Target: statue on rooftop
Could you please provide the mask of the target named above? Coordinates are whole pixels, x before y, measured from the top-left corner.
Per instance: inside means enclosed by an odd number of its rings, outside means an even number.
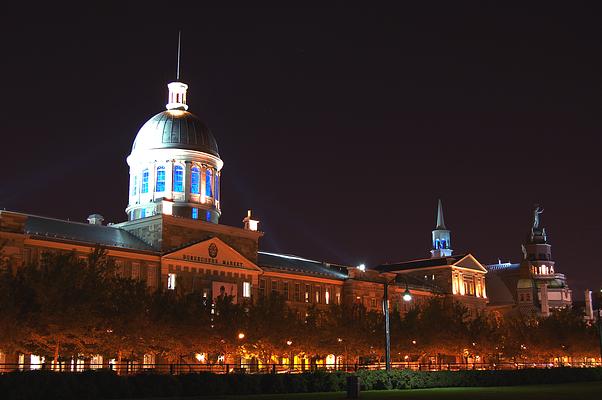
[[[542,208],[538,205],[536,205],[533,211],[533,229],[537,229],[539,228],[540,220],[540,214],[542,214],[544,210],[543,208]]]

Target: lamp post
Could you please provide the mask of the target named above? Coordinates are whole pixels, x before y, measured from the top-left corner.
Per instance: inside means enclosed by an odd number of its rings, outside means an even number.
[[[602,364],[602,308],[598,310],[598,320],[597,322],[598,326],[600,354],[601,366]]]
[[[400,275],[396,275],[394,279],[384,281],[384,292],[382,305],[385,318],[385,357],[386,371],[389,372],[391,371],[390,339],[390,322],[389,318],[388,295],[388,288],[389,284],[393,283],[397,283],[401,281],[405,283],[406,288],[402,297],[404,301],[408,302],[412,300],[412,296],[409,290],[407,281],[402,277]]]

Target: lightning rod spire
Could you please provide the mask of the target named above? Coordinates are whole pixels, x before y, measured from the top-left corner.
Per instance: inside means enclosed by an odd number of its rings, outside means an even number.
[[[179,30],[178,33],[178,39],[177,58],[177,69],[176,80],[179,81],[180,77],[180,69],[181,49],[181,30]]]

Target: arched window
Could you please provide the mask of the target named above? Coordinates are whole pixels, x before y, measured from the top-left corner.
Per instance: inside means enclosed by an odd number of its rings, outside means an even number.
[[[435,241],[435,249],[440,249],[440,241],[441,240],[437,239]]]
[[[196,208],[192,208],[192,219],[198,219],[198,208],[194,207]]]
[[[184,186],[183,181],[184,176],[183,167],[179,165],[176,165],[174,169],[173,188],[174,192],[182,192],[184,191],[183,186]]]
[[[158,192],[164,192],[165,190],[165,167],[163,166],[159,166],[156,170],[156,184],[155,191]]]
[[[137,176],[134,176],[132,182],[131,191],[131,195],[134,196],[137,194]]]
[[[206,186],[205,195],[209,197],[212,197],[212,170],[208,169],[206,171]]]
[[[191,168],[191,193],[194,194],[199,194],[200,192],[200,170],[197,166]]]
[[[442,239],[441,242],[441,247],[442,249],[446,249],[447,247],[447,241],[444,239]]]
[[[142,177],[142,183],[141,192],[144,193],[148,193],[149,176],[149,172],[146,168],[143,172]]]

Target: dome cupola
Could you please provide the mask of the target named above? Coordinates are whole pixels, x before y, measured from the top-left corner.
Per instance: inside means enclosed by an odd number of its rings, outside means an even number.
[[[188,85],[177,80],[168,84],[169,94],[166,110],[151,117],[140,129],[133,143],[132,151],[127,160],[130,170],[129,202],[126,211],[129,221],[148,217],[158,214],[165,214],[217,223],[221,214],[220,201],[220,181],[223,162],[219,156],[216,140],[207,126],[195,115],[187,111],[187,93]]]

